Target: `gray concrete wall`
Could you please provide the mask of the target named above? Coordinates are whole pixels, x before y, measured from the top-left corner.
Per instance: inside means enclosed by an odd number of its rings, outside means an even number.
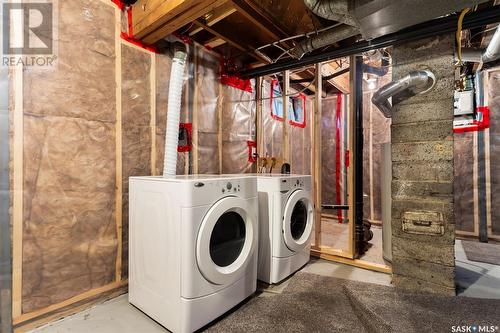
[[[392,123],[392,156],[393,170],[392,187],[393,281],[397,287],[422,292],[432,292],[442,294],[455,294],[454,279],[454,249],[455,229],[453,207],[453,107],[454,69],[453,61],[454,43],[453,34],[449,34],[394,47],[393,56],[393,78],[398,79],[415,70],[430,69],[437,78],[436,86],[428,93],[401,100],[394,99]]]

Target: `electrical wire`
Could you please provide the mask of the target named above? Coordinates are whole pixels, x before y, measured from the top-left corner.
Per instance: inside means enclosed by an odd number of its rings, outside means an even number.
[[[457,26],[456,36],[457,48],[457,60],[458,58],[456,65],[462,64],[461,63],[461,55],[462,45],[461,47],[462,39],[461,41],[462,28],[463,20],[465,16],[470,10],[470,8],[466,8],[462,10],[458,19]]]

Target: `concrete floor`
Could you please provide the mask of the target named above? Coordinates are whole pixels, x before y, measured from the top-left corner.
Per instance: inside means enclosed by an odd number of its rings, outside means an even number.
[[[167,331],[143,313],[128,303],[127,295],[122,295],[112,300],[95,306],[82,312],[36,329],[30,332],[43,333],[64,333],[68,332],[75,333],[135,333],[139,332],[144,333],[163,333]],[[353,280],[357,281],[374,283],[384,285],[391,285],[391,275],[366,270],[347,265],[320,260],[313,259],[310,263],[303,268],[302,271],[315,274]],[[271,297],[282,292],[291,280],[288,279],[278,285],[270,286],[263,284],[258,284],[259,291],[257,297]]]
[[[64,333],[68,332],[75,333],[134,333],[138,332],[151,333],[162,333],[167,331],[143,313],[128,303],[127,295],[123,295],[74,315],[31,331],[38,333]],[[459,296],[500,299],[500,266],[491,265],[467,260],[460,240],[456,240],[456,277]],[[363,282],[374,283],[388,286],[392,285],[390,275],[362,269],[342,264],[317,259],[313,259],[301,271],[316,274]],[[290,282],[290,278],[277,285],[270,286],[259,283],[257,297],[271,297],[282,292]]]
[[[457,295],[462,296],[479,298],[500,299],[500,266],[468,260],[462,246],[461,240],[457,239],[455,246],[456,277],[457,291]]]

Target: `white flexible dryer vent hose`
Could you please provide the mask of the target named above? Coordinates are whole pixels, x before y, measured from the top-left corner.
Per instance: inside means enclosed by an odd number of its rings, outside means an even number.
[[[176,175],[177,155],[177,151],[179,132],[180,113],[182,96],[183,82],[185,64],[186,52],[177,50],[174,55],[172,63],[170,80],[169,85],[169,91],[167,111],[167,119],[165,139],[165,149],[164,162],[163,177],[167,177]]]

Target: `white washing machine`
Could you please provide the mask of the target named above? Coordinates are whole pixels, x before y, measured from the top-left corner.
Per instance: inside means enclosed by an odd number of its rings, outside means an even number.
[[[259,226],[260,230],[259,243],[258,279],[271,284],[279,282],[298,270],[308,262],[310,257],[310,250],[311,236],[314,223],[314,207],[311,194],[311,176],[305,175],[258,174],[257,179],[257,184],[259,203]]]
[[[198,175],[167,177],[130,177],[129,261],[129,301],[169,330],[175,332],[192,332],[206,325],[254,293],[256,289],[257,269],[258,216],[256,178]]]

